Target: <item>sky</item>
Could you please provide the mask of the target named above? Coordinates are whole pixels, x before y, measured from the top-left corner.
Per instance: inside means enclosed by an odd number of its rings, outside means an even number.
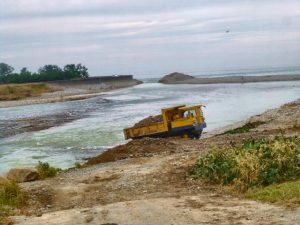
[[[39,0],[0,0],[0,62],[8,63],[18,71],[23,67],[27,67],[30,71],[36,71],[42,66],[48,64],[55,64],[62,67],[69,63],[81,63],[88,67],[91,76],[95,76],[119,74],[132,74],[137,77],[150,76],[159,76],[175,71],[195,74],[205,71],[210,71],[291,66],[300,66],[300,0],[294,0],[156,0]]]

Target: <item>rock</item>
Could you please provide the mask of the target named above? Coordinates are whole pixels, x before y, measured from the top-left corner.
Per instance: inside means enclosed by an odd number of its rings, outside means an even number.
[[[3,186],[9,182],[5,177],[0,176],[0,187]]]
[[[94,217],[91,215],[87,215],[85,218],[86,223],[89,223],[93,221]]]
[[[34,181],[39,179],[39,175],[37,171],[35,169],[27,168],[18,168],[14,169],[11,169],[7,174],[7,179],[10,180],[20,183],[23,182],[27,182]]]
[[[160,78],[159,83],[163,83],[167,84],[170,83],[168,84],[177,83],[175,82],[180,81],[192,79],[195,77],[181,73],[175,72],[170,74],[169,74],[165,76],[161,79]]]

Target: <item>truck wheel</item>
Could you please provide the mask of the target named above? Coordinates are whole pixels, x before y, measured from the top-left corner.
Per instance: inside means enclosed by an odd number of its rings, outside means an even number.
[[[192,133],[193,137],[193,139],[200,139],[202,132],[202,130],[198,131]]]
[[[196,137],[194,133],[192,132],[188,132],[187,134],[190,139],[195,139]]]
[[[200,139],[202,132],[202,130],[201,130],[197,132],[195,137],[196,139]]]

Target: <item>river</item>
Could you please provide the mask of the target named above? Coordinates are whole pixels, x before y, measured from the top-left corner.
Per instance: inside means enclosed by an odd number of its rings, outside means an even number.
[[[221,127],[247,118],[253,115],[261,113],[268,109],[274,108],[291,101],[298,99],[300,95],[300,81],[296,82],[283,82],[236,84],[194,85],[165,85],[157,83],[146,83],[134,87],[107,93],[103,96],[79,101],[24,106],[0,109],[0,174],[4,173],[10,168],[18,166],[31,166],[36,165],[38,161],[48,162],[52,165],[63,168],[73,167],[75,162],[81,162],[90,157],[98,154],[108,148],[125,142],[123,136],[122,129],[132,125],[139,120],[150,115],[158,114],[161,108],[181,104],[205,104],[204,112],[208,126],[206,131]],[[31,129],[23,129],[26,125],[30,121]],[[50,126],[40,126],[50,124]]]

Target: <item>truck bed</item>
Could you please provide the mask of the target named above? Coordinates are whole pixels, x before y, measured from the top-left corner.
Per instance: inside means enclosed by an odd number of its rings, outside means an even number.
[[[127,129],[124,130],[125,138],[128,139],[132,138],[132,139],[141,137],[146,136],[162,133],[167,132],[168,130],[165,126],[163,122],[159,123],[155,123],[144,126],[127,128]]]

